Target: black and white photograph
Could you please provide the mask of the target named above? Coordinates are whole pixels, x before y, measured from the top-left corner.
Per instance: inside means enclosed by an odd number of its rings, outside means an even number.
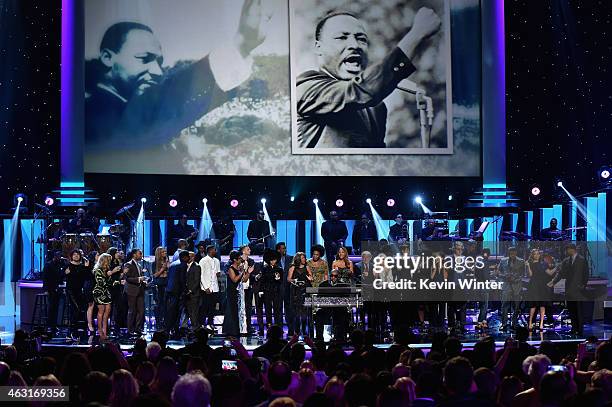
[[[296,154],[453,154],[450,13],[449,1],[441,0],[415,1],[392,0],[366,1],[319,0],[290,0],[290,15],[292,98],[292,152]]]

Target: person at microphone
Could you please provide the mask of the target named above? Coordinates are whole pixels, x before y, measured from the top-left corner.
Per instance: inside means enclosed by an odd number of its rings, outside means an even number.
[[[440,19],[431,9],[422,8],[416,13],[412,27],[398,43],[396,47],[378,63],[370,64],[368,56],[369,38],[364,22],[351,12],[337,11],[329,13],[320,19],[315,28],[315,51],[318,59],[319,69],[307,71],[299,75],[296,82],[298,142],[299,148],[385,148],[387,109],[383,101],[401,81],[417,70],[410,61],[415,57],[418,46],[423,40],[438,31],[441,23]]]

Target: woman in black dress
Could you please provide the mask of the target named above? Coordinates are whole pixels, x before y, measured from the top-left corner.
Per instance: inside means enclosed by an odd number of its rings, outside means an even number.
[[[283,271],[278,263],[280,259],[280,253],[274,250],[269,249],[265,249],[263,256],[264,264],[261,275],[261,292],[263,292],[263,301],[265,308],[266,324],[268,329],[273,323],[282,327],[282,312],[281,291],[282,277]]]
[[[550,302],[546,300],[550,298],[550,290],[547,285],[552,279],[551,271],[547,268],[545,263],[542,258],[540,249],[532,249],[527,263],[528,273],[530,278],[527,292],[527,296],[530,307],[529,320],[529,331],[533,331],[533,319],[537,310],[540,316],[539,329],[543,331],[546,308]]]
[[[118,250],[116,247],[111,247],[105,252],[111,256],[110,264],[111,278],[112,282],[110,290],[111,294],[111,316],[115,332],[119,335],[120,333],[120,328],[125,326],[126,318],[122,316],[127,313],[122,306],[123,292],[123,287],[121,284],[121,277],[123,261],[123,252]]]
[[[292,330],[295,333],[304,335],[308,321],[308,311],[304,305],[306,287],[311,286],[312,276],[310,269],[307,265],[306,253],[298,252],[294,255],[293,262],[288,271],[287,281],[291,284],[291,304],[294,314],[294,318]]]
[[[88,259],[83,259],[83,257],[78,249],[75,249],[70,252],[68,265],[64,271],[66,280],[66,290],[69,302],[68,307],[71,325],[76,324],[84,307],[83,285],[85,280],[90,272]],[[94,331],[93,324],[87,324],[90,331]]]
[[[241,265],[243,261],[240,252],[234,250],[230,254],[230,260],[231,264],[227,272],[228,278],[226,291],[227,299],[222,330],[224,335],[238,337],[242,331],[242,326],[247,322],[242,320],[246,314],[244,308],[244,290],[241,283],[248,281],[250,274],[248,271],[244,271]]]

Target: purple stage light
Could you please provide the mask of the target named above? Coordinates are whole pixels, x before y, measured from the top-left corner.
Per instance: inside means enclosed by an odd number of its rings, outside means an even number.
[[[52,206],[55,202],[53,198],[49,196],[47,198],[46,196],[44,203],[48,206]]]
[[[177,207],[178,203],[179,202],[175,199],[170,199],[169,204],[169,206],[173,208]]]
[[[337,199],[335,204],[336,204],[337,207],[341,207],[345,204],[344,203],[342,199]]]
[[[395,200],[391,198],[390,197],[387,201],[387,206],[389,207],[393,207],[395,204]]]
[[[231,207],[235,208],[237,207],[239,203],[237,199],[232,199],[230,202]]]
[[[540,195],[541,191],[539,187],[535,186],[531,188],[531,193],[533,196],[537,196]]]

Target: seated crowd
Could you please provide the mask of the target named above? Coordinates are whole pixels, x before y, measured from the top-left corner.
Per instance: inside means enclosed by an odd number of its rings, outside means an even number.
[[[155,332],[151,343],[139,338],[130,352],[123,352],[113,343],[94,346],[82,352],[45,349],[33,352],[28,334],[18,330],[13,345],[2,348],[0,367],[0,386],[69,386],[71,405],[138,407],[173,406],[327,406],[331,407],[374,406],[545,406],[612,406],[612,341],[597,343],[594,339],[580,344],[558,344],[543,340],[537,349],[526,342],[527,333],[520,330],[498,350],[492,337],[484,337],[468,350],[459,340],[442,333],[436,334],[429,352],[410,345],[414,339],[409,331],[396,331],[394,343],[386,349],[374,347],[374,332],[356,330],[351,335],[351,350],[347,351],[335,344],[314,343],[308,336],[299,342],[297,335],[284,341],[280,327],[272,326],[264,344],[249,353],[237,339],[217,348],[209,347],[207,330],[198,328],[194,342],[180,349],[167,348],[168,335],[163,331]]]

